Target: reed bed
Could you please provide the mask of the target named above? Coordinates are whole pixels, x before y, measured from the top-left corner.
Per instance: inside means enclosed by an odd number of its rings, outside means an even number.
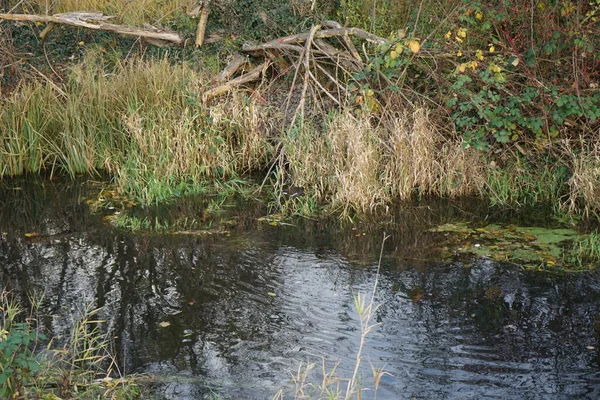
[[[397,199],[409,199],[416,194],[448,196],[472,195],[478,193],[483,187],[485,170],[481,155],[475,151],[462,147],[460,142],[455,142],[445,139],[431,122],[428,110],[414,106],[414,109],[388,116],[385,124],[376,124],[372,115],[355,116],[351,110],[335,115],[326,125],[323,133],[319,134],[309,131],[287,136],[284,149],[290,178],[296,185],[311,188],[313,195],[321,202],[325,201],[336,209],[368,211]]]
[[[408,104],[401,110],[381,112],[360,110],[348,105],[326,115],[289,126],[281,108],[264,101],[259,86],[252,96],[238,90],[210,103],[202,99],[202,92],[209,84],[209,77],[184,64],[173,65],[165,58],[136,58],[108,70],[99,53],[89,50],[85,60],[72,68],[65,83],[59,86],[51,81],[29,81],[0,101],[0,177],[46,172],[71,175],[109,173],[122,194],[142,204],[157,204],[186,194],[202,192],[231,181],[238,182],[252,173],[262,174],[279,211],[313,215],[320,206],[346,214],[366,213],[400,199],[429,195],[449,197],[479,195],[500,206],[516,207],[549,202],[558,210],[591,214],[600,208],[597,198],[600,188],[597,177],[598,159],[596,154],[576,144],[564,144],[559,163],[543,160],[536,162],[506,153],[498,164],[489,160],[494,156],[468,148],[440,131],[427,107]],[[289,184],[303,188],[304,195],[293,200],[282,200],[283,191]]]
[[[106,73],[94,57],[90,55],[84,63],[73,68],[66,85],[59,87],[49,82],[36,82],[24,86],[9,97],[2,100],[3,106],[0,112],[0,130],[4,133],[0,149],[0,176],[40,173],[44,168],[54,173],[61,172],[73,176],[101,171],[110,173],[124,193],[146,204],[159,202],[190,190],[212,179],[228,179],[266,164],[273,146],[268,143],[259,115],[269,114],[237,94],[208,109],[196,96],[206,79],[190,68],[173,66],[165,59],[151,61],[139,60],[120,67],[111,73]]]

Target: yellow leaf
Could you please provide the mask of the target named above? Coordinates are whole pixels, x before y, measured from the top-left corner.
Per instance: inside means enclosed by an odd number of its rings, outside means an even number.
[[[450,31],[448,31],[444,36],[446,40],[450,39],[451,35],[452,37],[452,32]]]
[[[495,46],[492,44],[490,44],[489,47],[489,52],[491,53],[495,52]]]
[[[460,73],[464,73],[466,71],[467,65],[468,64],[463,63],[461,64],[457,67],[457,69]]]
[[[408,44],[408,46],[411,52],[413,53],[417,53],[419,52],[421,47],[419,42],[416,40],[411,40]]]
[[[397,58],[397,52],[394,50],[392,50],[390,54],[390,57],[393,59]]]
[[[277,296],[276,293],[270,292],[268,292],[267,295],[272,297],[276,297]]]
[[[395,51],[399,54],[401,54],[403,51],[403,47],[402,43],[398,43],[396,46]]]
[[[467,34],[467,29],[465,28],[459,28],[457,31],[457,36],[461,38],[466,38]]]
[[[481,61],[482,60],[484,59],[483,53],[480,49],[476,50],[476,59]]]
[[[457,57],[461,57],[463,55],[462,51],[458,51],[456,55]]]
[[[480,12],[478,10],[475,14],[475,18],[478,20],[482,20],[483,16],[484,15]]]

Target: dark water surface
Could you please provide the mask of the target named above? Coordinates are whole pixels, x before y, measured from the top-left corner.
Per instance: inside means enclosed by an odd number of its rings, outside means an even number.
[[[45,322],[54,335],[67,334],[70,321],[86,303],[102,307],[102,316],[114,330],[121,367],[127,373],[141,372],[155,376],[154,397],[172,399],[203,399],[216,393],[223,399],[269,399],[281,388],[291,388],[290,379],[301,362],[316,362],[314,382],[320,382],[319,370],[322,359],[330,370],[339,361],[338,375],[350,377],[360,338],[360,325],[352,299],[359,291],[370,292],[373,287],[383,229],[360,224],[347,228],[304,221],[295,226],[273,226],[256,221],[265,211],[257,208],[239,216],[229,235],[135,235],[113,229],[98,216],[90,214],[84,200],[89,194],[86,185],[13,182],[0,191],[0,284],[24,299],[33,289],[45,291],[44,310],[51,315]],[[465,208],[445,203],[406,207],[391,217],[376,301],[381,305],[376,320],[382,324],[369,336],[363,360],[363,387],[373,387],[370,362],[394,375],[383,377],[377,399],[600,399],[599,335],[600,331],[600,275],[597,271],[564,277],[527,272],[517,266],[484,259],[449,262],[435,261],[432,250],[439,236],[426,230],[438,224],[468,218]],[[192,207],[180,207],[178,213],[200,212]]]

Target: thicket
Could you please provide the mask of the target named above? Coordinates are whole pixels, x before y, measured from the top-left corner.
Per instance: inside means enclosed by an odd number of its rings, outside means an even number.
[[[453,123],[453,131],[461,134],[466,144],[485,150],[498,143],[530,143],[542,145],[564,138],[583,137],[591,139],[600,127],[600,1],[542,1],[510,0],[487,3],[467,0],[448,2],[437,11],[435,2],[422,2],[412,9],[413,16],[406,15],[406,2],[353,2],[349,0],[342,2],[342,11],[349,10],[348,21],[369,21],[377,29],[391,28],[397,15],[405,15],[406,24],[388,32],[389,42],[378,47],[376,54],[359,77],[364,82],[359,101],[366,97],[378,95],[378,103],[385,102],[385,92],[397,93],[403,98],[412,102],[421,102],[446,112],[446,118]],[[377,4],[385,9],[369,13],[369,4]],[[351,12],[358,10],[363,12],[357,16]],[[394,102],[400,96],[389,96]]]

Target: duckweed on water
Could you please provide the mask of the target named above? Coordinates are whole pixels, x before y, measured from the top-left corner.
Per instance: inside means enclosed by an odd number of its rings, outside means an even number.
[[[596,232],[588,235],[578,233],[575,229],[562,228],[554,229],[539,227],[523,227],[512,225],[507,226],[492,224],[481,227],[472,227],[463,222],[449,224],[445,224],[432,229],[433,232],[443,233],[445,238],[441,247],[446,251],[445,255],[449,257],[453,255],[469,255],[477,257],[489,257],[499,261],[518,263],[527,269],[548,270],[555,272],[594,268],[593,262],[600,260],[600,237]]]

